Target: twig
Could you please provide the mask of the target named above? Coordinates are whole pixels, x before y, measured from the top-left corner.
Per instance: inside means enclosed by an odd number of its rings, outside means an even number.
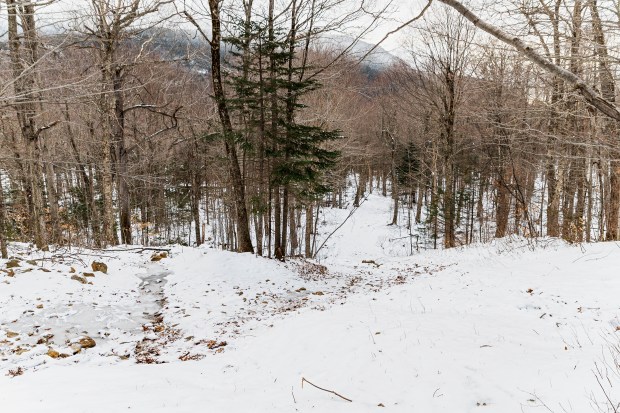
[[[418,15],[411,19],[405,22],[395,29],[389,32],[378,42],[369,50],[364,55],[359,61],[361,62],[365,59],[376,49],[386,40],[392,35],[398,32],[407,26],[418,20],[423,17],[428,8],[431,6],[432,0],[429,0],[426,5]]]
[[[302,381],[301,383],[303,389],[303,387],[304,382],[305,382],[318,389],[335,395],[349,402],[352,402],[352,400],[348,398],[343,396],[336,392],[335,391],[326,389],[318,386],[312,383],[306,379],[302,377]]]

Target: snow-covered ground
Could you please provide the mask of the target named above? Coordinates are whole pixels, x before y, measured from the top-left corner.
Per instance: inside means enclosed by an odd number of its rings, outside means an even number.
[[[422,251],[411,256],[407,229],[386,225],[390,219],[390,200],[372,194],[327,242],[315,263],[289,259],[287,263],[207,248],[172,247],[165,258],[152,262],[153,250],[105,251],[60,251],[44,254],[31,253],[24,244],[11,246],[19,266],[6,270],[7,260],[0,261],[0,400],[1,411],[38,412],[361,412],[382,410],[398,412],[572,412],[606,411],[607,398],[620,403],[620,367],[615,367],[613,347],[620,345],[620,243],[568,245],[552,239],[530,244],[524,239],[503,239],[494,243],[444,251]],[[349,215],[349,210],[324,210],[320,218],[324,225],[318,238],[323,238]],[[92,261],[107,263],[107,273],[92,271]],[[89,272],[95,277],[77,278]]]

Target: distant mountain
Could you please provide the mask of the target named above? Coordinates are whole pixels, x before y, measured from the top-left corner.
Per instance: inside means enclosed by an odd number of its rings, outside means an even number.
[[[202,38],[194,37],[181,30],[156,28],[144,32],[132,41],[141,43],[148,39],[152,50],[156,51],[162,58],[176,59],[191,58],[186,62],[187,67],[205,74],[209,72],[210,66],[210,52],[209,46]],[[338,52],[348,49],[347,56],[352,59],[364,59],[359,69],[368,76],[373,77],[394,63],[398,62],[398,58],[381,47],[377,47],[373,50],[374,45],[368,42],[341,35],[318,40],[321,45]],[[231,46],[223,43],[222,48],[222,57],[231,51]]]
[[[348,54],[351,58],[358,59],[364,58],[363,64],[365,66],[374,71],[380,71],[395,63],[399,60],[397,57],[390,53],[380,46],[376,47],[370,54],[368,52],[372,50],[375,45],[371,43],[361,40],[356,41],[353,37],[341,35],[321,40],[321,42],[327,46],[340,51],[350,47]],[[367,53],[368,56],[364,57]]]

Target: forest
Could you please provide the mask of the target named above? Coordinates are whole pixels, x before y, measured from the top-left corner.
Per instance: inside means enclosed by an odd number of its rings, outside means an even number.
[[[6,0],[2,12],[6,28],[0,59],[3,104],[0,131],[0,240],[4,257],[8,241],[30,242],[40,249],[68,245],[100,248],[119,244],[164,245],[171,243],[199,245],[208,240],[220,248],[269,256],[315,256],[317,246],[315,229],[320,209],[358,205],[373,189],[394,200],[391,224],[404,223],[423,248],[448,248],[516,234],[526,237],[560,237],[569,242],[619,240],[620,184],[616,116],[617,35],[620,28],[620,13],[612,2],[593,0],[502,1],[493,11],[471,8],[510,28],[509,40],[523,43],[538,61],[491,32],[476,29],[451,1],[431,3],[397,32],[403,39],[398,56],[363,41],[363,37],[390,18],[389,5],[339,0],[294,0],[286,2],[190,3],[166,0],[84,1],[79,7],[15,0]],[[354,187],[354,199],[346,198],[350,187]]]
[[[351,412],[618,413],[620,409],[620,158],[618,88],[620,61],[620,2],[607,0],[0,0],[0,411],[42,413]]]

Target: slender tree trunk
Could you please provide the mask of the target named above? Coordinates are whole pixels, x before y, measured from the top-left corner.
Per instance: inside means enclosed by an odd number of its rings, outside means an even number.
[[[364,196],[366,185],[366,181],[365,170],[363,167],[359,174],[359,178],[353,204],[353,207],[359,207],[361,198]]]
[[[47,162],[45,163],[44,176],[45,186],[47,190],[47,196],[50,213],[52,232],[50,235],[50,241],[57,244],[61,242],[62,238],[62,234],[60,228],[60,220],[58,202],[58,198],[54,168],[48,153],[47,146],[44,142],[42,142],[43,150]]]
[[[219,0],[209,0],[209,4],[211,15],[212,36],[211,45],[211,63],[213,87],[214,96],[217,102],[218,113],[222,126],[225,137],[225,148],[228,159],[228,166],[234,197],[236,220],[237,228],[236,232],[237,238],[237,248],[239,252],[253,252],[253,247],[249,227],[249,220],[245,198],[245,189],[237,153],[236,145],[234,141],[234,133],[230,117],[224,92],[221,71],[221,57],[220,53],[221,33],[221,28],[219,4]]]
[[[497,195],[496,218],[496,227],[495,238],[501,238],[506,236],[509,218],[510,206],[510,192],[508,187],[511,178],[509,165],[501,165],[501,175],[497,183]],[[506,159],[501,159],[500,162],[507,163]]]
[[[41,131],[36,126],[37,106],[41,100],[40,94],[35,91],[37,81],[35,71],[35,66],[38,60],[38,42],[35,24],[34,7],[33,3],[14,0],[6,0],[8,19],[8,38],[11,64],[14,79],[13,83],[16,97],[14,107],[21,133],[26,149],[26,167],[32,217],[31,218],[36,247],[45,251],[48,247],[47,231],[45,221],[41,157],[39,137]],[[20,17],[21,34],[18,31],[18,13]],[[23,45],[24,52],[20,51]]]
[[[310,202],[306,207],[305,215],[306,215],[305,235],[304,239],[305,247],[305,258],[312,258],[313,255],[311,241],[312,243],[313,223],[313,206]]]
[[[289,205],[289,196],[288,187],[284,186],[283,194],[282,211],[281,220],[282,218],[281,231],[281,243],[283,258],[286,254],[287,244],[287,225]]]
[[[82,162],[75,138],[69,113],[68,105],[65,105],[64,116],[67,128],[67,134],[77,165],[78,174],[83,182],[87,207],[88,208],[87,219],[90,223],[94,245],[99,248],[102,246],[101,239],[101,235],[99,223],[99,208],[96,203],[94,197],[95,190],[94,188],[93,181],[86,170],[86,165]],[[90,138],[94,140],[94,130],[89,126]]]
[[[282,218],[281,220],[282,213],[281,196],[279,187],[276,184],[273,194],[274,198],[273,202],[274,216],[274,242],[273,249],[275,258],[279,260],[283,259],[284,254],[282,250],[281,235],[281,226]]]
[[[295,255],[297,250],[299,247],[299,242],[297,232],[296,218],[295,217],[296,210],[292,204],[289,210],[289,223],[290,243],[291,247],[290,248],[290,252],[291,256]]]
[[[101,145],[102,157],[101,168],[103,208],[102,237],[102,246],[113,245],[118,244],[117,235],[115,229],[115,224],[113,200],[113,179],[112,154],[113,146],[111,126],[111,98],[109,94],[109,86],[111,82],[108,68],[112,65],[108,56],[105,56],[103,61],[105,62],[101,70],[102,80],[102,94],[100,100],[100,108],[102,132],[101,137]],[[106,51],[103,55],[110,55]]]
[[[0,257],[4,259],[8,259],[7,244],[7,222],[5,202],[3,184],[2,180],[3,180],[2,174],[0,174]]]
[[[199,171],[192,171],[192,183],[191,187],[192,193],[191,202],[192,218],[193,218],[196,241],[196,245],[201,246],[202,240],[200,222],[200,210],[201,188],[201,177]]]
[[[128,154],[126,149],[125,136],[125,117],[123,87],[123,69],[118,65],[110,69],[112,78],[113,93],[112,96],[114,109],[113,114],[110,118],[111,123],[110,128],[112,132],[113,145],[116,151],[116,158],[117,190],[119,209],[119,218],[121,237],[121,243],[126,244],[132,244],[130,200],[129,185],[128,186],[129,175]]]

